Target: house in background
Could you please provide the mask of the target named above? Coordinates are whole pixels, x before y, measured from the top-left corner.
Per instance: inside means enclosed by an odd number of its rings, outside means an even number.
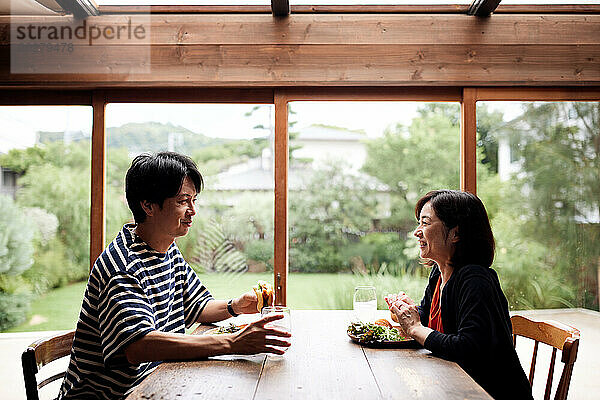
[[[313,170],[318,169],[331,162],[345,162],[351,167],[351,173],[358,174],[366,159],[366,150],[364,141],[367,137],[363,131],[318,124],[313,124],[299,131],[294,138],[290,140],[290,149],[292,149],[292,160],[289,167],[288,186],[290,191],[300,190],[305,179],[312,174]],[[272,192],[274,188],[274,162],[273,141],[272,136],[268,147],[264,148],[261,157],[248,160],[247,162],[235,165],[211,179],[213,183],[207,182],[206,189],[219,192],[246,191],[263,192]],[[228,197],[227,203],[233,206],[235,202],[234,197]]]
[[[0,155],[6,154],[13,149],[23,149],[35,145],[37,136],[36,132],[26,124],[15,120],[7,120],[0,129],[4,134],[0,134]],[[0,166],[0,195],[6,195],[15,198],[17,187],[17,180],[20,174],[5,167]]]
[[[313,168],[320,168],[324,163],[334,161],[342,161],[348,163],[354,172],[359,171],[365,162],[367,156],[364,140],[367,139],[365,132],[361,130],[351,130],[339,127],[320,124],[313,124],[301,130],[296,137],[290,141],[291,147],[299,147],[292,151],[293,158],[311,160]]]

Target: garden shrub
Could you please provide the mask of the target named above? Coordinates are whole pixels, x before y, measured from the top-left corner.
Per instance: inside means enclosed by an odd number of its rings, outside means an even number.
[[[16,275],[27,269],[32,265],[33,247],[32,243],[33,235],[33,229],[31,225],[25,218],[23,213],[10,197],[0,195],[0,274]]]
[[[29,309],[30,299],[28,295],[23,293],[12,294],[0,292],[0,331],[2,331],[25,322],[27,313]]]
[[[67,255],[67,249],[65,245],[59,238],[55,237],[45,244],[41,243],[36,243],[35,257],[32,267],[23,273],[23,277],[30,283],[32,291],[37,294],[42,294],[51,289],[60,287],[69,283],[87,279],[89,271],[81,268],[73,263]]]
[[[248,260],[253,260],[257,261],[262,262],[267,266],[267,270],[271,271],[273,270],[274,252],[274,242],[269,240],[253,240],[246,243],[244,250],[244,252]]]
[[[406,241],[400,238],[399,233],[384,233],[376,232],[362,236],[357,243],[351,243],[344,248],[341,252],[342,256],[350,267],[355,267],[356,263],[364,265],[364,269],[361,273],[376,274],[389,274],[396,275],[406,268],[409,262],[405,253]]]
[[[21,210],[10,197],[0,195],[0,331],[24,322],[29,306],[29,297],[25,292],[27,288],[19,274],[28,269],[32,265],[33,249],[32,241],[33,237],[33,229],[26,219]]]

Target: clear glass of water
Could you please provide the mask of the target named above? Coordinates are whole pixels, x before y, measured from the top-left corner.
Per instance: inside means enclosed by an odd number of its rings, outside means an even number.
[[[375,286],[357,286],[354,290],[353,305],[354,315],[359,321],[370,322],[374,319],[377,308],[377,300]]]
[[[276,327],[280,329],[291,333],[291,325],[290,308],[282,306],[267,306],[262,309],[261,314],[262,318],[268,314],[276,314],[283,315],[283,318],[269,323],[264,326],[271,327]],[[287,351],[288,347],[283,347],[282,350]],[[285,340],[290,340],[290,338],[278,338]]]

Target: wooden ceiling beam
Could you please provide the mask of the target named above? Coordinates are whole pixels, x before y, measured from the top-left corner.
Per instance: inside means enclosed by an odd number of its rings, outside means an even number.
[[[466,14],[470,5],[442,5],[438,4],[434,5],[297,5],[291,4],[289,13],[298,14],[327,14],[331,13],[340,14],[348,13],[357,14]],[[270,5],[200,5],[152,5],[148,6],[130,5],[100,5],[98,8],[101,15],[114,14],[135,14],[139,13],[164,14],[271,14],[272,10]],[[500,4],[493,13],[497,14],[600,14],[600,4],[548,4],[544,6],[528,4]]]
[[[473,0],[467,12],[468,15],[472,15],[482,17],[488,17],[491,13],[495,11],[499,4],[500,4],[501,0]]]
[[[49,27],[71,21],[69,17],[0,17],[0,87],[71,88],[121,88],[140,87],[173,88],[223,87],[234,88],[333,86],[432,86],[600,86],[600,15],[511,15],[495,13],[493,18],[483,20],[465,15],[373,15],[291,14],[287,19],[275,18],[270,14],[172,15],[151,16],[144,23],[150,35],[145,42],[127,41],[120,43],[102,37],[89,46],[87,42],[75,43],[70,56],[56,51],[37,51],[27,54],[25,69],[18,73],[11,68],[10,24],[41,23]],[[98,26],[116,26],[126,20],[121,15],[92,17],[91,22]]]

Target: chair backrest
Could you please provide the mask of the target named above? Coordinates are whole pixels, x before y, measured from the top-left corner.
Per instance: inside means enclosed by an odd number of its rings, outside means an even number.
[[[529,379],[530,385],[533,385],[533,380],[537,356],[538,344],[541,342],[553,347],[552,352],[544,396],[544,400],[549,400],[551,391],[557,350],[562,350],[562,355],[561,360],[564,364],[563,371],[556,392],[554,400],[566,400],[571,378],[573,366],[576,360],[578,349],[580,334],[579,330],[570,326],[554,321],[536,321],[527,317],[519,315],[515,315],[511,317],[513,333],[513,342],[516,347],[516,336],[522,336],[534,340],[534,344],[533,353],[529,375]]]
[[[40,339],[31,344],[22,354],[22,364],[27,400],[39,400],[38,394],[38,390],[49,383],[64,377],[65,372],[58,373],[38,383],[36,376],[40,369],[45,365],[55,360],[69,355],[70,353],[75,331],[73,330],[68,332]]]

